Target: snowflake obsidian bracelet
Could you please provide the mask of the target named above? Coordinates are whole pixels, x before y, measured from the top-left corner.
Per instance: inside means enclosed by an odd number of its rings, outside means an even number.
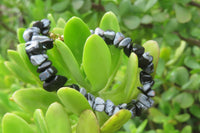
[[[101,112],[104,111],[107,115],[111,116],[117,112],[121,109],[127,109],[132,113],[132,117],[140,114],[142,110],[145,110],[149,108],[153,105],[153,100],[149,97],[155,97],[155,92],[151,88],[154,83],[153,79],[151,75],[154,71],[153,57],[147,52],[145,53],[145,48],[137,44],[133,45],[131,38],[127,37],[127,38],[120,32],[115,33],[115,32],[110,30],[104,31],[98,27],[93,31],[92,29],[91,32],[92,34],[96,34],[103,38],[106,43],[115,45],[118,48],[123,50],[126,56],[130,56],[131,52],[134,52],[138,57],[139,62],[139,66],[142,70],[140,73],[140,81],[143,86],[137,88],[143,93],[138,95],[137,99],[133,100],[129,103],[124,103],[116,106],[111,100],[104,101],[101,97],[96,97],[89,93],[87,93],[85,89],[78,86],[78,85],[74,84],[67,86],[75,89],[85,96],[93,110]],[[42,19],[44,20],[34,22],[31,28],[26,29],[24,32],[23,37],[26,42],[25,47],[26,52],[31,62],[34,66],[38,66],[37,71],[39,74],[40,81],[44,81],[43,88],[48,91],[56,91],[60,88],[64,86],[68,79],[65,77],[60,75],[56,75],[57,69],[52,66],[52,62],[48,58],[47,53],[46,55],[47,50],[53,48],[53,41],[55,41],[48,36],[51,22],[47,19]]]

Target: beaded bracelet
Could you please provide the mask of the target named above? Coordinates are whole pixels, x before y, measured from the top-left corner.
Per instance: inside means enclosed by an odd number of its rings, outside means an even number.
[[[67,86],[75,89],[85,96],[93,110],[101,112],[105,111],[106,114],[110,116],[117,112],[121,109],[126,109],[130,111],[133,117],[134,116],[140,115],[141,111],[150,108],[153,104],[154,101],[149,97],[155,97],[155,92],[151,88],[154,83],[152,76],[150,74],[154,72],[153,65],[153,58],[148,52],[144,52],[145,48],[137,44],[133,46],[131,38],[125,38],[123,34],[120,32],[115,33],[114,31],[110,30],[104,31],[99,28],[94,29],[96,30],[90,30],[92,34],[96,34],[103,38],[106,43],[115,45],[118,48],[123,49],[126,56],[130,56],[131,52],[133,52],[137,55],[139,62],[139,67],[143,69],[140,73],[140,81],[143,86],[137,88],[143,92],[139,94],[136,100],[133,99],[130,103],[126,104],[126,103],[121,104],[116,106],[111,100],[104,101],[102,98],[98,97],[95,98],[95,96],[91,94],[86,92],[85,88],[80,88],[78,85],[74,84]],[[56,91],[60,88],[64,86],[68,79],[65,77],[60,75],[56,75],[57,69],[52,66],[52,62],[48,58],[47,53],[46,55],[47,50],[53,48],[53,39],[49,38],[48,36],[51,22],[47,19],[42,19],[41,21],[37,21],[33,23],[32,27],[25,30],[23,34],[23,37],[26,43],[25,45],[25,49],[30,61],[34,66],[38,66],[37,72],[40,73],[39,77],[41,81],[44,81],[43,88],[48,91]]]

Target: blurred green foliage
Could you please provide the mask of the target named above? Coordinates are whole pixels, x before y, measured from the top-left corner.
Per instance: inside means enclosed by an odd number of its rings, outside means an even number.
[[[78,16],[93,29],[99,25],[102,15],[107,11],[111,11],[115,13],[119,22],[121,30],[126,36],[130,36],[137,44],[142,44],[147,40],[156,40],[161,48],[160,57],[157,70],[155,77],[155,83],[154,88],[156,92],[155,102],[155,107],[150,109],[150,110],[139,118],[135,118],[124,125],[124,127],[117,133],[139,133],[143,132],[148,133],[180,133],[200,132],[200,114],[199,116],[200,108],[200,54],[200,0],[135,0],[53,0],[34,0],[0,0],[0,54],[1,52],[0,63],[0,118],[7,112],[20,111],[18,112],[24,113],[14,103],[9,100],[10,96],[17,90],[31,85],[25,83],[14,76],[11,73],[5,66],[8,58],[7,49],[16,49],[18,42],[16,33],[18,27],[28,27],[33,20],[38,20],[46,17],[48,13],[52,14],[57,21],[59,17],[67,20],[73,16]],[[24,118],[26,115],[20,115]]]

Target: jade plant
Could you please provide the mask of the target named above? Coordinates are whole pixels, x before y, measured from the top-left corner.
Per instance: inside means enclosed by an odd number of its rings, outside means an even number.
[[[13,93],[10,99],[16,103],[21,108],[17,111],[5,114],[2,120],[2,131],[5,133],[11,133],[15,132],[20,133],[62,133],[66,132],[73,133],[111,133],[119,130],[131,117],[131,112],[125,109],[119,111],[110,117],[104,112],[98,112],[93,110],[85,97],[76,90],[69,87],[62,87],[56,92],[48,92],[42,88],[42,83],[39,79],[39,74],[36,72],[37,68],[31,64],[25,50],[25,41],[23,38],[23,34],[26,28],[21,28],[17,31],[20,44],[17,46],[17,50],[8,50],[8,56],[10,60],[4,63],[8,70],[26,84],[21,88]],[[68,81],[65,86],[72,84],[77,84],[85,88],[87,92],[102,98],[112,100],[116,104],[129,103],[132,99],[136,99],[140,91],[136,88],[141,85],[139,78],[139,73],[141,70],[138,66],[138,57],[133,53],[128,57],[126,57],[122,50],[116,48],[112,45],[107,45],[102,38],[96,35],[92,35],[88,26],[79,17],[73,17],[66,21],[62,18],[59,18],[57,22],[54,19],[50,13],[47,18],[51,21],[50,37],[55,40],[53,49],[47,51],[47,55],[57,69],[58,69],[58,74],[68,77]],[[104,30],[112,30],[116,32],[120,32],[120,29],[117,18],[112,12],[107,12],[102,18],[100,22],[99,27]],[[145,51],[150,53],[153,56],[154,72],[151,76],[154,76],[156,71],[159,55],[159,48],[157,42],[150,40],[143,44]],[[144,121],[144,125],[148,122]]]

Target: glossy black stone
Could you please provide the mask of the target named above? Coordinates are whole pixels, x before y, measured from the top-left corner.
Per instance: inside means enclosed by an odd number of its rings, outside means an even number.
[[[134,105],[133,104],[132,108],[129,109],[130,113],[131,111],[132,117],[131,115],[132,119],[136,114],[136,106]]]
[[[140,90],[145,94],[147,94],[148,91],[151,90],[151,83],[147,83],[145,84],[141,87],[138,87],[139,91]]]
[[[46,48],[42,46],[44,45],[41,44],[37,41],[29,41],[25,44],[26,48],[25,46],[26,53],[30,56],[29,57],[32,55],[42,54],[46,53]]]
[[[125,47],[124,48],[124,53],[127,54],[125,55],[129,57],[132,51],[132,46],[133,48],[132,43],[130,43]]]
[[[104,35],[104,31],[98,27],[98,28],[95,29],[94,34],[96,34],[102,37]]]
[[[125,37],[121,32],[117,32],[114,39],[113,44],[113,45],[118,46],[118,45]]]
[[[41,73],[40,73],[39,77],[41,81],[47,81],[54,76],[55,76],[55,75],[57,72],[56,68],[52,66],[46,69],[46,70]]]
[[[42,32],[43,27],[43,23],[40,21],[35,21],[32,26],[34,27],[38,27]]]
[[[138,57],[138,58],[142,56],[143,55],[145,50],[144,47],[140,46],[142,45],[135,44],[132,49],[132,53],[133,51]]]
[[[85,88],[80,88],[79,92],[84,96],[86,96],[87,92],[86,92]]]
[[[48,39],[41,40],[39,41],[41,45],[42,44],[46,49],[50,49],[53,48],[53,39],[48,38]]]
[[[126,109],[127,108],[127,104],[125,103],[121,104],[120,104],[117,106],[121,109]]]
[[[138,99],[138,103],[139,102],[148,108],[149,108],[153,105],[154,101],[145,95],[140,93],[137,98]]]
[[[143,71],[141,71],[140,74],[140,81],[142,85],[143,83],[143,85],[148,83],[152,83],[153,79],[152,76],[147,73]]]
[[[34,55],[30,56],[30,60],[33,65],[36,66],[40,65],[48,59],[48,56],[45,54],[40,54],[38,55]]]
[[[92,108],[93,108],[93,107],[95,100],[95,96],[89,93],[87,93],[86,96],[85,96],[89,103]]]
[[[120,112],[120,108],[117,106],[115,106],[113,111],[113,115],[116,114],[119,110]]]
[[[77,90],[78,92],[80,90],[79,86],[75,84],[71,84],[70,86],[69,84],[69,87]]]
[[[154,90],[150,90],[147,94],[147,96],[152,97],[156,96],[155,95],[155,91]]]
[[[60,88],[64,86],[64,85],[67,81],[67,78],[63,76],[58,75],[57,74],[54,78],[47,82],[45,81],[43,84],[43,88],[48,91],[56,91]]]
[[[51,21],[47,19],[42,19],[41,21],[43,24],[43,28],[46,28],[50,26]]]
[[[40,73],[42,72],[52,65],[52,62],[48,60],[44,62],[39,66],[38,65],[37,72]]]
[[[23,38],[26,42],[31,41],[33,35],[39,35],[40,33],[40,29],[36,27],[32,27],[27,29],[26,29],[23,34]]]
[[[143,68],[143,71],[149,74],[153,73],[154,71],[154,65],[155,64],[151,63],[145,68]]]
[[[102,98],[98,97],[96,97],[95,100],[93,107],[93,109],[100,112],[104,111],[105,106],[105,102]]]
[[[91,34],[94,34],[94,30],[90,30]]]
[[[104,110],[107,115],[110,116],[113,114],[114,107],[115,107],[114,103],[110,100],[106,100],[105,105],[105,109]]]
[[[113,41],[115,37],[115,32],[110,30],[108,30],[104,32],[104,40],[106,43],[106,44],[110,45],[108,44],[113,44]]]
[[[46,28],[44,29],[43,29],[41,33],[44,35],[48,35],[49,31],[50,28]]]
[[[152,63],[153,59],[154,58],[150,55],[149,54],[147,51],[146,53],[145,53],[140,57],[139,58],[139,67],[143,68],[142,69],[147,67],[148,65]]]
[[[129,44],[131,44],[132,39],[128,37],[128,38],[123,39],[120,43],[119,42],[118,48],[120,48],[120,49],[125,47]]]
[[[33,36],[32,37],[32,41],[40,41],[38,42],[46,40],[50,40],[50,38],[46,36],[40,35],[35,35]]]

